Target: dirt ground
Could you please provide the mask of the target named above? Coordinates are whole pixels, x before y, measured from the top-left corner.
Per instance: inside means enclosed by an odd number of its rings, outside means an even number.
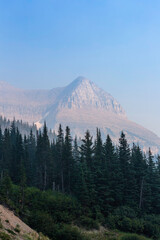
[[[0,215],[1,225],[0,232],[3,232],[7,234],[12,238],[10,239],[17,239],[22,240],[27,238],[27,236],[32,236],[31,240],[32,239],[37,239],[39,235],[37,232],[33,230],[17,217],[13,212],[1,205],[0,206]]]

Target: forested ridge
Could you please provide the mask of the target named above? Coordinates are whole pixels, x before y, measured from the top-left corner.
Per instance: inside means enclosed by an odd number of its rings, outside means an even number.
[[[19,130],[13,122],[10,128],[3,131],[0,128],[0,201],[15,209],[29,225],[39,231],[41,231],[52,239],[85,239],[83,236],[78,235],[74,229],[69,229],[68,224],[72,224],[88,228],[98,228],[99,225],[128,232],[143,234],[151,238],[160,239],[160,157],[155,161],[150,149],[147,154],[144,154],[138,145],[129,146],[124,133],[121,133],[118,146],[114,145],[109,135],[106,138],[106,142],[102,142],[100,130],[97,128],[97,135],[95,141],[90,134],[88,130],[79,145],[76,138],[72,139],[69,127],[66,127],[64,133],[60,124],[56,140],[51,141],[49,140],[47,127],[45,123],[42,131],[37,131],[36,135],[31,131],[29,136],[22,136]],[[71,234],[69,238],[64,234]]]
[[[13,119],[13,121],[10,120],[4,117],[0,116],[0,126],[2,131],[4,131],[6,128],[9,129],[13,123],[14,122],[15,127],[19,129],[20,133],[23,135],[29,135],[30,131],[32,130],[33,133],[36,134],[37,128],[35,124],[34,123],[31,127],[26,121],[25,123],[21,120],[17,120]]]

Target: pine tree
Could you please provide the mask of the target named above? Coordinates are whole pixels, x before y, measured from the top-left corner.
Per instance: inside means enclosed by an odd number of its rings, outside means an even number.
[[[51,167],[51,153],[50,144],[48,136],[48,132],[47,130],[46,123],[44,123],[43,131],[42,133],[40,132],[37,137],[36,158],[37,177],[36,183],[37,181],[37,186],[44,191],[49,188],[50,182],[53,180],[50,180],[51,176],[50,169],[51,171],[50,165]]]
[[[84,182],[82,168],[80,160],[80,153],[77,141],[77,137],[75,137],[73,144],[73,149],[72,153],[73,159],[73,166],[71,176],[72,193],[80,199],[81,198],[79,194],[80,193],[82,193],[82,190],[79,189],[83,188],[82,185],[84,185]],[[82,197],[83,199],[83,196]]]
[[[11,144],[11,158],[12,180],[15,184],[19,184],[20,182],[20,172],[21,162],[24,161],[24,154],[23,143],[22,136],[19,131],[19,130],[14,127],[14,123],[13,123],[10,134]]]
[[[85,161],[87,165],[87,167],[91,170],[93,167],[93,145],[92,138],[89,131],[87,129],[85,136],[85,137],[86,138],[82,139],[82,143],[80,149],[81,156],[81,160],[82,162]]]
[[[35,172],[36,166],[35,156],[36,154],[36,144],[35,135],[34,137],[33,133],[31,129],[30,134],[27,140],[27,144],[26,148],[28,161],[27,159],[27,185],[31,186],[35,186],[36,184],[35,185],[36,179],[36,170]],[[24,143],[25,145],[25,142]]]
[[[145,175],[147,167],[147,165],[142,152],[139,146],[136,146],[134,143],[133,145],[131,159],[131,166],[133,171],[132,178],[131,188],[132,192],[131,194],[131,198],[134,203],[134,206],[138,208],[142,209],[143,205],[144,183]]]
[[[42,135],[40,130],[38,133],[37,131],[37,137],[36,152],[36,157],[35,161],[36,165],[36,179],[35,183],[36,187],[40,188],[38,189],[43,189],[43,178],[42,171],[43,173],[42,160],[42,151],[41,153],[43,145],[42,144]]]
[[[2,150],[1,163],[1,170],[0,175],[1,173],[1,179],[2,179],[4,175],[8,173],[9,176],[12,176],[13,174],[13,170],[11,162],[11,147],[10,134],[8,129],[5,129],[4,133],[2,137],[2,148],[1,152]]]
[[[144,206],[145,210],[149,213],[151,213],[155,211],[156,210],[153,210],[157,208],[156,212],[159,209],[160,205],[159,201],[160,193],[160,181],[157,169],[156,168],[155,163],[153,159],[154,158],[152,154],[151,149],[149,149],[148,156],[148,164],[145,178],[144,187]]]
[[[144,207],[145,209],[148,213],[151,212],[152,208],[152,188],[153,184],[154,174],[155,165],[153,161],[153,157],[150,149],[149,149],[147,162],[148,162],[147,168],[144,181]]]
[[[119,155],[120,167],[122,175],[122,180],[123,188],[122,192],[123,196],[123,203],[124,205],[127,204],[128,200],[128,197],[130,193],[130,186],[128,181],[130,177],[129,167],[130,161],[131,159],[129,146],[125,137],[125,135],[122,131],[119,141]]]
[[[73,145],[73,157],[75,162],[79,163],[80,159],[80,154],[77,140],[77,137],[75,137]]]
[[[119,160],[117,152],[109,135],[107,135],[106,141],[104,145],[105,159],[104,164],[103,162],[103,167],[105,175],[108,194],[107,195],[107,208],[110,209],[110,206],[116,206],[121,205],[123,197],[122,192],[123,187],[122,182],[122,174],[120,166],[120,160]],[[108,211],[106,208],[106,213],[108,213]]]
[[[2,144],[3,146],[3,141],[2,137],[3,135],[2,134],[2,130],[0,126],[0,168],[1,166],[2,153],[2,149],[3,147]]]
[[[26,179],[26,175],[24,166],[24,162],[22,160],[20,167],[20,198],[19,203],[20,201],[21,210],[23,210],[25,201],[25,195],[26,181],[27,183]]]
[[[64,137],[62,128],[61,123],[59,126],[57,138],[56,143],[56,160],[55,158],[56,164],[55,162],[56,166],[56,178],[55,180],[56,184],[56,188],[57,190],[61,190],[64,194],[64,161],[63,156],[64,158],[63,154],[64,142]]]
[[[4,178],[3,177],[3,171],[4,167],[3,164],[4,166],[3,157],[3,152],[2,154],[3,148],[3,139],[1,127],[0,128],[0,179]]]
[[[90,207],[93,211],[95,208],[94,209],[95,203],[95,197],[96,193],[95,192],[94,178],[93,155],[93,145],[92,138],[89,131],[87,131],[83,140],[82,138],[82,144],[80,148],[81,160],[81,164],[82,170],[81,170],[83,178],[84,185],[83,190],[86,189],[86,193],[85,191],[84,194],[87,193],[87,195],[83,197],[87,199],[88,199],[88,203],[86,203],[88,207]]]
[[[102,141],[101,137],[101,133],[99,129],[97,129],[97,134],[94,146],[94,155],[93,160],[94,158],[93,167],[94,180],[95,190],[95,204],[97,205],[97,209],[100,208],[100,211],[104,213],[105,214],[108,209],[106,211],[106,208],[108,208],[107,202],[108,194],[108,189],[107,174],[105,162],[104,158],[105,158],[104,154],[104,150]]]
[[[157,158],[157,168],[159,175],[160,173],[160,155],[158,155]]]
[[[2,194],[5,198],[9,199],[12,192],[12,183],[11,179],[8,174],[5,174],[3,177],[3,179],[1,179],[0,184],[0,194]]]
[[[71,183],[72,175],[71,177],[73,170],[73,164],[72,147],[72,140],[69,127],[67,125],[66,129],[64,145],[63,150],[64,167],[64,191],[68,193],[71,193],[71,187],[72,189]]]

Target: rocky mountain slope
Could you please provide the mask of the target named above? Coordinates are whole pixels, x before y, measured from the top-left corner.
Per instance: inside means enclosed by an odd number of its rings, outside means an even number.
[[[57,96],[61,90],[61,88],[58,88],[50,90],[25,90],[16,88],[12,86],[5,82],[0,82],[0,115],[7,118],[12,120],[13,118],[14,117],[21,120],[26,121],[31,124],[34,122],[38,121],[43,115],[47,107],[54,103],[55,100]]]
[[[49,238],[45,237],[41,234],[39,234],[35,231],[33,230],[16,216],[15,216],[14,212],[11,211],[5,207],[1,205],[0,206],[0,239],[5,240],[13,240],[11,239],[18,240],[49,240]]]
[[[64,127],[68,125],[72,131],[72,135],[76,135],[83,138],[86,128],[90,130],[91,134],[95,135],[97,127],[101,129],[102,136],[105,140],[107,134],[110,134],[115,143],[118,143],[118,139],[122,130],[126,133],[129,143],[139,143],[144,150],[147,150],[150,146],[154,153],[160,151],[160,138],[150,131],[135,123],[129,120],[128,119],[124,110],[120,104],[109,94],[96,86],[94,83],[83,77],[79,77],[66,87],[62,88],[55,88],[51,90],[24,90],[15,88],[4,82],[0,82],[0,114],[10,119],[16,118],[17,119],[21,119],[30,123],[35,122],[40,128],[45,120],[49,128],[57,130],[59,123]]]

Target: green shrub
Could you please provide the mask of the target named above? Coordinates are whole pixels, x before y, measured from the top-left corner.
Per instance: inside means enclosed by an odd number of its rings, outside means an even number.
[[[30,217],[29,219],[29,223],[31,227],[39,232],[41,232],[45,234],[50,237],[53,235],[54,227],[55,223],[54,223],[52,218],[49,214],[42,211],[34,211],[36,212],[32,212]]]
[[[11,237],[7,234],[3,232],[0,232],[0,239],[3,240],[11,240]]]
[[[140,219],[134,218],[136,219],[132,219],[125,217],[121,220],[118,220],[116,224],[116,226],[119,230],[127,232],[136,233],[143,233],[144,229],[144,221]]]
[[[0,229],[4,228],[3,227],[3,226],[0,218]]]
[[[38,231],[43,233],[49,237],[54,240],[62,240],[60,239],[67,240],[85,240],[86,238],[79,232],[77,228],[74,228],[68,225],[60,224],[56,224],[53,220],[50,214],[40,211],[36,211],[35,213],[34,211],[30,217],[30,223],[31,227]]]
[[[70,225],[65,225],[61,226],[59,230],[56,234],[55,239],[62,240],[87,240],[87,236],[86,238],[77,228],[69,226]]]
[[[6,229],[7,232],[13,235],[16,235],[16,233],[9,229]]]
[[[49,240],[49,238],[45,236],[41,233],[39,233],[39,235],[38,240]],[[33,236],[33,240],[35,239]],[[29,240],[30,240],[30,239],[29,238]],[[31,240],[32,240],[32,239],[31,238]]]
[[[149,222],[153,224],[157,224],[157,226],[160,222],[160,215],[146,215],[143,217],[146,222]]]
[[[83,227],[87,230],[96,229],[98,230],[99,229],[99,225],[97,221],[93,220],[93,219],[88,217],[82,216],[81,218],[80,216],[79,222],[79,226]]]
[[[16,228],[14,228],[14,231],[18,233],[20,233],[20,227],[17,223]]]
[[[139,219],[135,218],[137,219],[132,219],[132,232],[135,233],[139,233],[140,234],[144,232],[144,220],[140,219]]]
[[[146,236],[151,237],[155,239],[159,239],[160,237],[160,229],[159,225],[153,224],[150,222],[145,222],[144,225],[144,231],[143,231],[145,235],[148,235]]]
[[[30,236],[26,234],[24,234],[23,237],[24,240],[32,240],[34,239]]]
[[[107,224],[109,228],[114,229],[118,229],[122,231],[132,232],[133,228],[132,230],[132,219],[131,219],[127,217],[123,217],[123,219],[121,216],[115,215],[117,216],[110,215],[107,220]]]
[[[107,226],[111,229],[116,229],[117,228],[117,224],[118,218],[117,216],[114,216],[110,214],[107,219]]]
[[[117,208],[113,211],[113,215],[120,216],[118,217],[124,218],[122,217],[127,217],[133,219],[131,218],[136,218],[137,214],[136,213],[132,208],[126,206],[122,206]]]
[[[49,191],[43,192],[35,188],[27,188],[26,192],[25,201],[26,206],[29,207],[30,212],[37,211],[42,211],[47,213],[51,215],[54,222],[59,223],[63,223],[67,224],[77,219],[77,216],[81,215],[81,208],[78,203],[73,197],[59,193],[53,192],[54,191]]]
[[[123,235],[120,239],[121,240],[147,240],[145,237],[137,235],[138,234],[127,234]]]
[[[124,217],[122,220],[117,222],[118,226],[118,228],[122,231],[128,232],[132,232],[132,220],[130,218]]]

